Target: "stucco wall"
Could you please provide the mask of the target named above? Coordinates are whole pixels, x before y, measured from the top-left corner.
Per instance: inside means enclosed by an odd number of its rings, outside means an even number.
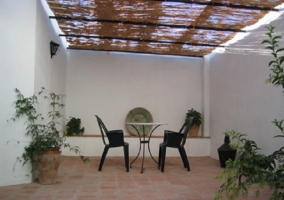
[[[28,164],[23,166],[18,162],[15,166],[15,170],[13,170],[17,157],[23,153],[25,145],[30,141],[30,137],[24,135],[25,132],[24,119],[20,119],[15,122],[7,122],[7,119],[12,118],[14,113],[13,104],[15,97],[14,88],[20,89],[22,93],[28,96],[33,94],[40,87],[45,87],[60,93],[65,92],[65,75],[66,59],[64,50],[58,53],[61,54],[51,60],[49,50],[49,43],[51,39],[56,39],[54,30],[50,26],[50,22],[43,10],[42,6],[40,1],[30,0],[24,0],[19,3],[19,1],[12,0],[1,2],[0,11],[1,26],[0,37],[0,88],[1,94],[0,103],[1,107],[0,122],[1,131],[0,132],[0,163],[1,167],[0,176],[0,186],[20,184],[31,182],[33,178],[30,172],[32,167]]]
[[[184,121],[187,110],[194,108],[201,111],[202,107],[202,75],[203,59],[197,58],[174,57],[128,54],[118,54],[102,52],[88,51],[69,51],[68,56],[67,79],[67,86],[66,117],[72,116],[81,118],[82,124],[86,128],[85,133],[99,135],[99,129],[94,115],[99,115],[109,127],[115,129],[119,128],[124,130],[126,135],[129,135],[125,127],[126,116],[130,110],[136,107],[144,107],[150,111],[155,122],[165,122],[169,124],[155,131],[155,135],[162,135],[164,128],[168,129],[179,130]]]
[[[274,125],[272,121],[276,119],[280,120],[284,118],[283,95],[283,88],[278,88],[264,82],[268,77],[270,72],[268,66],[269,61],[272,59],[270,52],[265,54],[263,45],[261,45],[261,40],[266,39],[265,34],[268,30],[262,27],[254,31],[254,34],[228,48],[229,53],[210,55],[210,127],[211,145],[211,156],[218,159],[217,148],[223,144],[224,137],[221,133],[226,130],[233,130],[248,135],[248,138],[255,140],[261,149],[260,153],[268,154],[284,145],[283,140],[272,137],[281,133]],[[277,27],[276,32],[283,36],[284,31],[283,20],[283,15],[278,20],[272,23]]]
[[[34,79],[35,83],[35,90],[38,91],[41,87],[45,87],[49,91],[54,92],[58,94],[66,94],[66,69],[67,59],[66,50],[63,41],[58,36],[57,24],[52,25],[53,21],[48,18],[50,14],[48,9],[43,9],[46,4],[45,0],[43,0],[38,3],[37,14],[36,31],[35,62],[35,75]],[[50,50],[50,42],[51,40],[59,44],[60,46],[56,54],[51,59]],[[45,113],[49,112],[49,106],[47,105],[45,106],[40,106],[39,108],[40,112]],[[61,129],[65,129],[65,119],[61,118]],[[61,112],[64,116],[65,112],[65,108],[63,108]]]
[[[187,110],[194,108],[202,113],[203,107],[203,59],[197,58],[173,57],[149,55],[112,53],[89,51],[69,51],[68,56],[67,79],[67,100],[66,117],[71,116],[81,118],[82,124],[85,128],[85,134],[96,135],[100,135],[99,128],[96,121],[95,114],[100,116],[109,129],[123,129],[125,136],[131,135],[127,130],[125,126],[125,122],[128,112],[135,107],[144,107],[150,111],[155,122],[164,122],[168,123],[155,130],[153,136],[162,136],[165,129],[178,131],[184,121]],[[101,138],[97,137],[90,138],[68,138],[67,141],[74,145],[80,146],[84,155],[95,156],[100,156],[104,147]],[[209,139],[202,140],[191,140],[186,147],[190,156],[208,156],[210,147]],[[130,155],[133,156],[137,155],[139,145],[138,138],[126,138],[130,146]],[[152,154],[157,157],[159,144],[163,138],[152,138],[151,143]],[[169,151],[168,155],[179,155],[179,151]],[[117,151],[110,151],[108,155],[122,155]],[[64,155],[74,155],[64,149]]]
[[[0,11],[1,26],[0,37],[0,82],[1,80],[0,88],[1,94],[0,103],[1,107],[0,124],[1,129],[0,136],[1,137],[0,144],[0,163],[1,167],[0,174],[0,186],[22,183],[27,183],[31,181],[31,176],[27,177],[26,174],[29,174],[30,170],[30,166],[26,164],[23,168],[19,163],[14,172],[13,169],[17,157],[23,153],[23,143],[19,144],[13,141],[7,144],[7,141],[14,139],[21,141],[29,141],[29,138],[21,134],[25,129],[22,124],[23,120],[20,120],[16,122],[7,122],[7,120],[13,116],[13,109],[12,104],[15,99],[15,94],[12,90],[17,87],[27,94],[32,94],[34,90],[34,78],[35,46],[36,2],[35,0],[25,0],[19,5],[17,0],[14,0],[1,2]]]

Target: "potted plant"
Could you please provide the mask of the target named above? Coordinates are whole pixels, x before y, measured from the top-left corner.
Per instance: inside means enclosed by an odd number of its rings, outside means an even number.
[[[25,124],[26,126],[26,135],[31,136],[31,141],[25,148],[23,155],[16,160],[24,163],[31,162],[32,166],[32,171],[37,171],[39,182],[42,184],[50,184],[55,183],[57,171],[60,163],[61,152],[60,148],[68,148],[78,154],[85,163],[88,159],[80,155],[80,148],[76,146],[72,146],[65,142],[65,137],[63,137],[62,131],[58,130],[62,116],[61,110],[64,106],[63,101],[65,95],[48,92],[45,88],[41,88],[41,90],[29,97],[25,97],[18,89],[15,89],[16,97],[16,101],[14,102],[15,108],[15,116],[10,120],[14,121],[22,117],[26,118]],[[43,109],[44,104],[49,107],[47,113],[42,113],[38,110]],[[41,107],[37,106],[40,102]]]
[[[81,120],[80,118],[70,117],[70,119],[66,125],[66,133],[68,136],[79,135],[83,135],[83,134],[85,130],[85,129],[83,126],[81,129]]]
[[[189,131],[189,136],[192,137],[196,137],[198,135],[200,124],[201,126],[202,120],[201,113],[197,111],[192,108],[191,110],[188,110],[187,114],[186,112],[186,117],[185,121],[186,120],[191,117],[193,118],[192,125],[192,126]]]

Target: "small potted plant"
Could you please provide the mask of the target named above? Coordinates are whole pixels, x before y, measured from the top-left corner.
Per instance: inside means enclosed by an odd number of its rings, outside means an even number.
[[[15,116],[10,119],[14,121],[21,118],[27,119],[24,123],[26,126],[26,135],[30,136],[31,140],[24,149],[24,153],[19,157],[17,157],[17,162],[22,162],[24,164],[31,161],[32,167],[32,171],[37,171],[39,182],[42,184],[52,184],[56,182],[57,171],[60,163],[61,152],[61,148],[69,148],[69,150],[79,154],[81,158],[85,163],[88,159],[80,155],[80,148],[76,146],[72,146],[68,143],[66,143],[62,131],[58,129],[62,117],[61,110],[64,106],[63,99],[65,95],[48,92],[45,88],[41,88],[41,90],[29,97],[25,97],[18,89],[15,89],[16,99],[14,103],[15,107]],[[38,110],[44,106],[48,106],[49,110],[47,113],[42,113]]]
[[[81,120],[80,118],[70,117],[70,119],[66,125],[66,134],[69,136],[79,135],[83,135],[83,134],[85,130],[85,129],[83,126],[81,129]]]
[[[193,118],[192,125],[192,126],[189,131],[189,136],[192,137],[196,137],[198,135],[200,124],[201,126],[202,120],[201,113],[197,111],[192,108],[193,109],[189,110],[188,111],[186,114],[186,120],[191,117]]]

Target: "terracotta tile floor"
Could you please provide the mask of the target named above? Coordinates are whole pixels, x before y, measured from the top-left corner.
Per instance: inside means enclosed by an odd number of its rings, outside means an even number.
[[[189,157],[191,169],[190,173],[183,168],[181,158],[177,157],[166,157],[165,172],[161,173],[157,168],[157,164],[150,158],[146,158],[144,165],[145,169],[143,174],[140,173],[140,160],[136,161],[128,174],[125,170],[123,157],[107,157],[101,172],[98,171],[99,157],[90,157],[91,163],[84,163],[77,157],[71,157],[63,156],[57,178],[58,183],[51,185],[41,185],[36,181],[30,184],[0,187],[0,199],[5,200],[82,200],[98,200],[154,200],[212,200],[214,197],[214,193],[222,183],[214,179],[214,176],[220,174],[223,168],[220,168],[219,161],[208,157]],[[259,199],[269,199],[264,193]],[[245,199],[251,200],[256,199],[252,196]]]

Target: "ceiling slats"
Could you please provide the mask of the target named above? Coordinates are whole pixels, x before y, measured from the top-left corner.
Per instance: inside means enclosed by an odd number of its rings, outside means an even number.
[[[270,11],[278,11],[274,8],[283,3],[284,0],[251,0],[249,1],[243,0],[178,0],[73,0],[46,0],[54,14],[50,19],[57,20],[59,27],[62,32],[60,36],[65,38],[69,44],[68,49],[115,51],[156,54],[190,56],[196,56],[200,57],[210,53],[217,47],[223,47],[223,44],[232,39],[237,32],[245,32],[242,29],[255,23]]]

